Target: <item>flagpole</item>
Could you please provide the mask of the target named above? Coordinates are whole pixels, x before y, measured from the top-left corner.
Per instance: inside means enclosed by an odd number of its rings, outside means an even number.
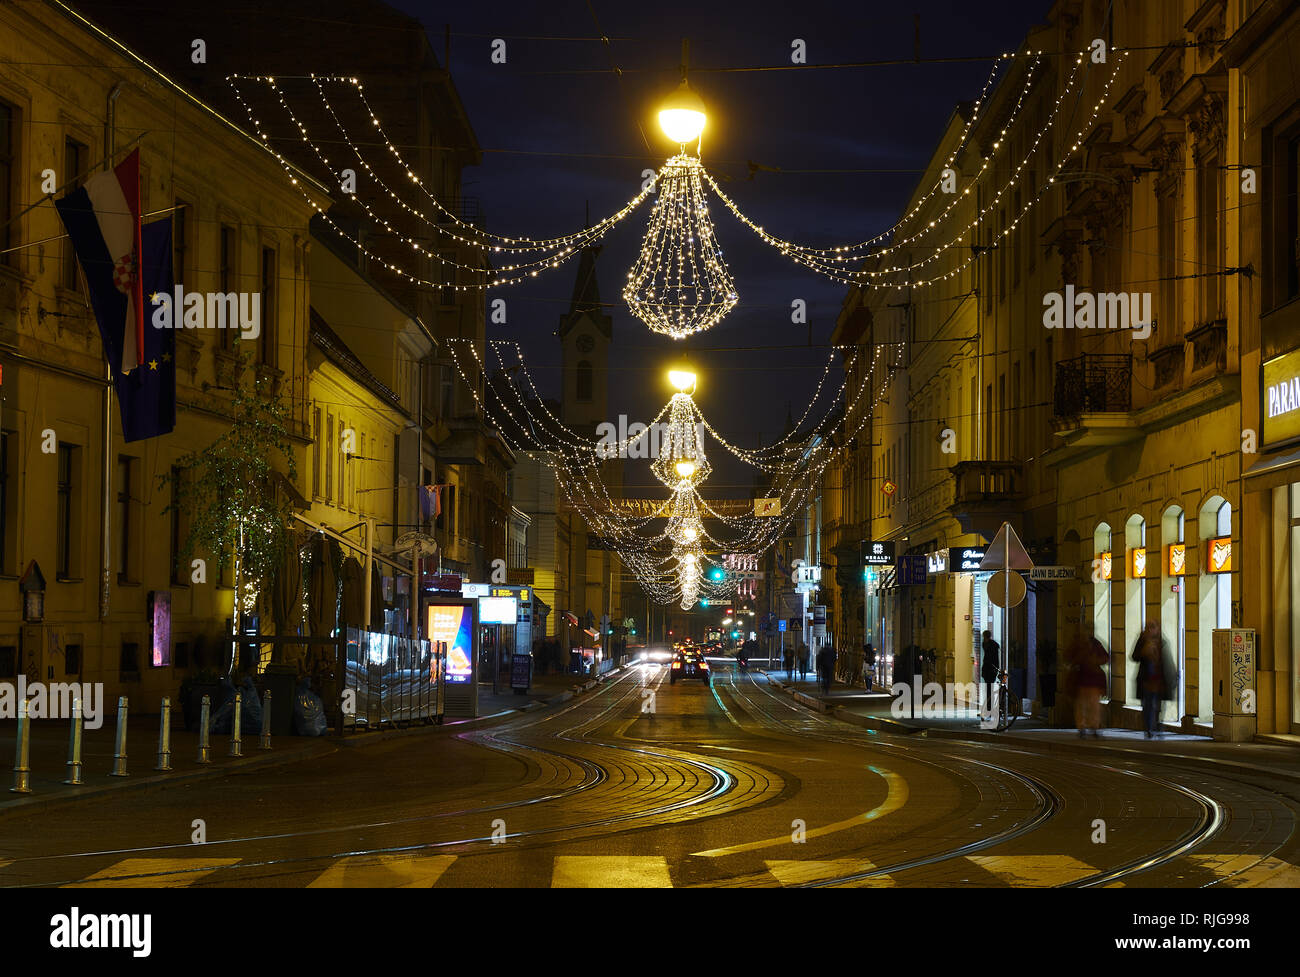
[[[111,467],[112,443],[111,410],[113,394],[113,383],[112,368],[106,359],[105,365],[107,382],[104,389],[103,466],[103,529],[101,583],[99,607],[101,620],[107,620],[110,607],[111,539]]]

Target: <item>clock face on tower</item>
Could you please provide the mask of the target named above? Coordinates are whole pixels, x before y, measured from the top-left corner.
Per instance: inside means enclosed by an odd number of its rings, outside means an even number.
[[[576,341],[577,350],[583,353],[590,353],[594,347],[594,340],[590,335],[584,334],[578,337]]]

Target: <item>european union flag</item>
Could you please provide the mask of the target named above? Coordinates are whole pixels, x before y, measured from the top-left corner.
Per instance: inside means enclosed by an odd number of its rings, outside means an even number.
[[[156,329],[146,315],[140,367],[126,374],[114,371],[114,381],[120,408],[124,441],[131,442],[166,434],[174,431],[176,414],[176,384],[174,331],[168,328]],[[155,293],[171,295],[174,285],[172,266],[172,222],[170,217],[143,226],[141,236],[143,293],[146,310],[154,307],[151,298]]]

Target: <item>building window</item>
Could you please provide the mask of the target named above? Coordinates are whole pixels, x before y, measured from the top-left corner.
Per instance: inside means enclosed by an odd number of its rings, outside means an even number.
[[[593,371],[590,361],[583,360],[577,364],[576,377],[576,399],[581,402],[591,402],[593,392]]]
[[[86,146],[71,138],[65,138],[64,185],[61,192],[66,193],[80,186],[88,158],[88,151]],[[62,282],[65,288],[74,289],[78,288],[78,261],[70,238],[65,237],[62,242],[63,256]]]
[[[218,290],[224,294],[237,293],[238,263],[237,247],[238,239],[236,228],[223,224],[220,228],[218,264]],[[236,331],[230,327],[232,323],[226,322],[227,328],[220,330],[221,349],[229,350],[233,348]],[[215,327],[215,323],[208,324]]]
[[[326,439],[319,449],[324,451],[325,457],[325,466],[324,497],[327,502],[332,500],[333,490],[334,426],[334,415],[328,414],[326,421]]]
[[[72,643],[66,645],[64,650],[65,666],[65,675],[79,675],[81,672],[82,647],[80,643]]]
[[[453,287],[456,283],[456,269],[453,263],[455,259],[455,254],[451,252],[437,252],[435,279],[444,287],[438,288],[437,292],[439,304],[443,306],[454,306],[456,302],[456,292]]]
[[[186,276],[192,205],[177,197],[173,214],[173,276],[175,284],[184,287]]]
[[[261,327],[258,339],[258,362],[267,366],[275,366],[276,352],[275,333],[277,301],[278,264],[276,250],[265,246],[262,250],[261,273]]]
[[[77,575],[80,566],[78,541],[80,481],[79,477],[80,447],[59,442],[56,491],[56,578],[71,579]]]
[[[180,481],[183,476],[180,467],[171,467],[169,512],[170,522],[171,582],[177,586],[188,586],[189,582],[186,568],[182,566],[182,552],[185,540],[185,529],[183,517],[180,507]]]
[[[1288,286],[1283,301],[1300,298],[1300,133],[1292,135],[1286,144],[1285,155],[1286,188],[1284,221],[1285,241],[1282,250],[1285,257],[1284,275]]]
[[[11,220],[14,214],[14,176],[19,157],[18,144],[17,110],[12,106],[0,101],[0,252],[8,248],[13,237],[17,232]],[[11,253],[0,254],[0,263],[10,263]]]
[[[190,665],[190,646],[188,641],[177,641],[175,645],[174,654],[174,666],[178,668],[188,668]]]
[[[139,680],[139,642],[123,641],[121,647],[119,668],[121,680]]]
[[[313,496],[318,499],[322,493],[321,468],[321,440],[322,436],[321,423],[321,411],[319,407],[313,407],[313,414],[312,428],[313,446]]]
[[[116,570],[118,583],[131,583],[136,582],[133,566],[135,555],[132,543],[135,526],[135,507],[132,495],[136,480],[138,460],[130,456],[119,456],[117,464],[117,509],[116,513],[118,534],[117,539]]]
[[[11,431],[0,432],[0,573],[9,573],[13,564],[10,556],[16,525],[15,515],[11,510],[11,505],[14,501],[14,489],[10,481],[10,450],[14,442],[15,437]]]
[[[1220,221],[1220,209],[1223,198],[1223,175],[1218,156],[1214,155],[1202,163],[1198,176],[1199,227],[1201,303],[1200,318],[1202,324],[1216,321],[1223,317],[1223,299],[1224,277],[1217,273],[1224,268],[1223,240]]]
[[[17,674],[17,649],[16,645],[10,645],[8,646],[0,646],[0,678],[16,678]]]

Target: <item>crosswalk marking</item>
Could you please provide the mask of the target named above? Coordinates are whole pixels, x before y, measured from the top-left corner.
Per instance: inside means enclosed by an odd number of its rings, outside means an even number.
[[[188,887],[217,870],[240,862],[239,858],[128,858],[115,863],[78,882],[63,886],[63,888],[177,888]]]
[[[1063,885],[1096,874],[1098,870],[1092,866],[1073,857],[1064,855],[1027,855],[1023,856],[968,856],[967,860],[1004,880],[1010,885],[1020,887],[1046,887]]]
[[[662,856],[555,856],[551,888],[673,888],[666,858]]]
[[[769,860],[765,862],[768,872],[783,886],[804,884],[872,871],[876,866],[868,860],[851,858],[828,860]],[[844,884],[850,887],[893,887],[897,883],[887,874]]]
[[[432,888],[458,857],[453,855],[419,855],[404,853],[345,857],[338,860],[309,884],[307,888]]]
[[[1188,856],[1188,860],[1200,867],[1212,871],[1217,877],[1225,879],[1225,885],[1229,887],[1285,887],[1290,888],[1300,886],[1300,868],[1286,861],[1276,858],[1261,859],[1257,856],[1237,854],[1197,854]]]

